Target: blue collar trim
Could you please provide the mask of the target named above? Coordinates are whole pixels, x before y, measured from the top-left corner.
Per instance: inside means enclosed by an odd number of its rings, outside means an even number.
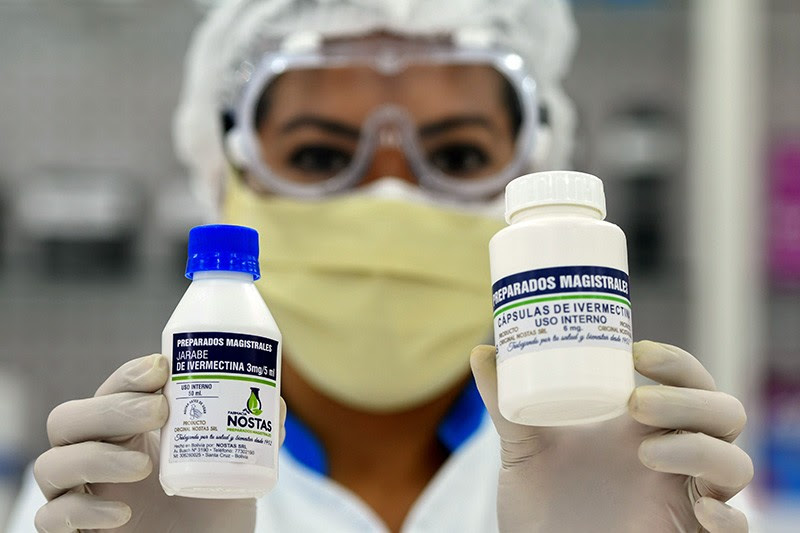
[[[443,445],[452,453],[467,441],[479,429],[485,414],[485,408],[474,381],[471,377],[466,386],[442,421],[437,431],[438,437]],[[296,460],[307,468],[326,477],[329,473],[329,467],[326,453],[321,442],[300,419],[288,411],[285,423],[286,438],[283,447]]]

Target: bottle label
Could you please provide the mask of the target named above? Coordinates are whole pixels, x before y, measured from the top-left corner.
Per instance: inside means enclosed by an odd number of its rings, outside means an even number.
[[[253,464],[274,467],[275,449],[278,445],[279,425],[277,379],[278,341],[260,336],[223,332],[190,332],[173,334],[172,347],[172,375],[164,390],[170,404],[170,415],[164,445],[169,446],[169,463],[204,461]]]
[[[632,324],[628,274],[621,270],[596,266],[567,266],[532,270],[505,277],[492,284],[494,329],[498,363],[524,353],[581,346],[605,347],[630,350],[632,341]]]

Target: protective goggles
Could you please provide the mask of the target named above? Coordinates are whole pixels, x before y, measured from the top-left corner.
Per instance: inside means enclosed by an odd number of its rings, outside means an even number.
[[[267,191],[300,197],[321,197],[353,189],[367,178],[379,149],[400,150],[421,188],[456,199],[479,200],[499,194],[508,182],[527,169],[533,153],[538,114],[535,83],[516,54],[489,48],[468,48],[444,42],[399,41],[395,39],[372,39],[363,41],[328,42],[308,51],[267,53],[257,65],[246,65],[241,71],[246,80],[233,115],[234,125],[227,137],[229,156]]]

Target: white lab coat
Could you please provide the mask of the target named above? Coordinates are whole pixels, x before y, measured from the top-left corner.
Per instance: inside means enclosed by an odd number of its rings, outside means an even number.
[[[499,441],[487,415],[478,431],[452,454],[413,506],[402,529],[402,533],[493,533],[497,531],[496,518],[496,497],[499,463]],[[342,533],[388,533],[388,529],[371,509],[353,493],[322,475],[312,471],[300,464],[287,453],[282,450],[279,483],[269,495],[259,500],[255,533],[286,533],[309,532]],[[35,533],[33,518],[38,508],[45,503],[29,468],[19,499],[5,533]],[[758,529],[752,512],[747,509],[746,498],[737,497],[731,504],[747,512],[752,533]]]
[[[499,440],[487,415],[477,432],[454,451],[413,506],[402,529],[402,533],[496,533],[496,497],[499,462]],[[290,454],[281,450],[279,481],[274,490],[259,500],[255,533],[287,533],[310,532],[341,533],[388,533],[388,529],[371,509],[353,493],[322,475],[312,471],[298,463]],[[21,493],[5,533],[35,533],[33,518],[38,508],[45,503],[29,468]]]

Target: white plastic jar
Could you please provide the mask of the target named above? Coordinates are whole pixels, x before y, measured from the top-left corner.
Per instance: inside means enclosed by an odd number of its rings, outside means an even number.
[[[537,426],[564,426],[610,419],[623,414],[634,385],[632,353],[632,321],[625,235],[619,227],[605,221],[605,199],[601,180],[589,174],[565,171],[528,174],[511,182],[506,189],[506,220],[510,225],[497,233],[490,241],[490,254],[497,360],[499,409],[504,417],[513,422]]]
[[[253,282],[260,277],[258,259],[258,235],[255,230],[241,226],[211,225],[193,228],[190,233],[186,275],[192,282],[170,318],[162,334],[162,351],[171,360],[171,376],[163,391],[169,406],[169,419],[161,431],[160,482],[168,495],[204,498],[257,498],[268,492],[277,482],[280,421],[279,414],[281,355],[281,335],[274,320]]]

